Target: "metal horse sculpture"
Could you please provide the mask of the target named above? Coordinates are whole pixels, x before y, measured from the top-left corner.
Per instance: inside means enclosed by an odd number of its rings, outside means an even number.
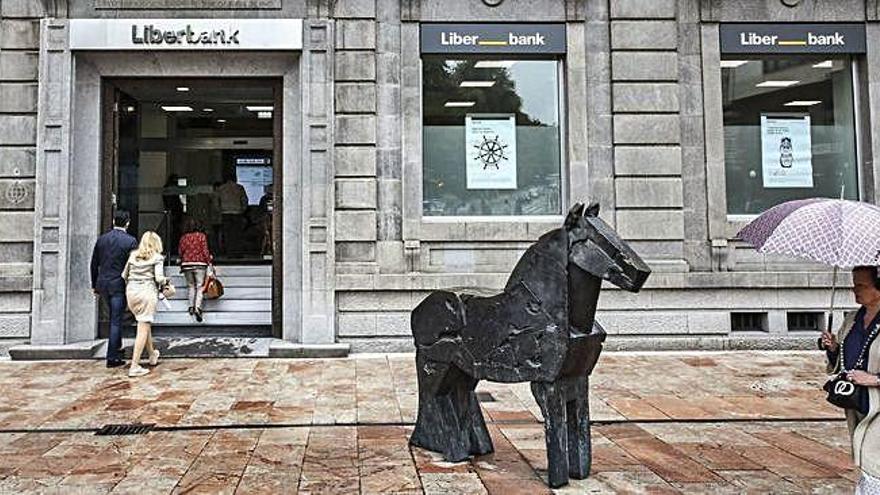
[[[417,423],[410,439],[411,444],[442,453],[447,461],[461,461],[472,455],[481,455],[494,451],[474,390],[480,379],[501,382],[531,382],[531,390],[543,414],[547,449],[549,486],[556,487],[566,484],[570,478],[583,479],[589,475],[591,460],[588,400],[588,376],[597,362],[606,333],[593,319],[603,279],[634,293],[642,287],[651,269],[598,215],[599,205],[574,205],[561,228],[545,233],[519,260],[502,293],[487,298],[444,291],[433,292],[411,312],[411,325],[416,346],[419,398]]]

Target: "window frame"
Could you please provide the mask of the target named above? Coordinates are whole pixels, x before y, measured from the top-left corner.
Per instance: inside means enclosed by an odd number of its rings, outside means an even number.
[[[570,201],[587,199],[589,188],[587,169],[587,118],[578,118],[585,113],[570,111],[570,105],[587,101],[587,88],[581,72],[586,63],[586,51],[583,45],[584,28],[582,24],[566,24],[567,40],[566,53],[551,57],[500,56],[495,58],[531,58],[556,60],[557,65],[560,148],[560,192],[561,210],[558,215],[486,216],[423,216],[423,68],[419,42],[420,24],[406,22],[402,27],[402,72],[401,83],[403,123],[403,238],[407,249],[418,249],[419,242],[444,241],[532,241],[548,230],[560,226]],[[447,58],[452,59],[460,54],[448,54]],[[575,194],[571,192],[583,189],[583,193]],[[571,86],[569,81],[576,81],[577,85]],[[577,148],[584,150],[577,154]]]
[[[706,164],[709,239],[725,242],[736,239],[736,234],[752,220],[759,214],[732,214],[728,213],[723,110],[723,95],[720,63],[724,54],[720,51],[720,23],[701,25],[704,101],[703,99]],[[855,140],[855,156],[857,167],[858,200],[862,201],[869,196],[866,181],[870,165],[865,160],[865,144],[870,142],[864,126],[864,117],[861,106],[868,103],[864,96],[863,80],[860,71],[860,54],[849,54],[853,91],[853,120]],[[755,60],[763,54],[758,54],[748,57]],[[784,57],[786,55],[766,54],[766,56]]]

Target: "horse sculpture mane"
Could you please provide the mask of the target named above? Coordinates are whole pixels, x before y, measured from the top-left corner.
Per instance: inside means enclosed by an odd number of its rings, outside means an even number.
[[[566,483],[569,476],[582,478],[588,475],[590,452],[587,394],[587,378],[598,359],[606,333],[593,319],[603,278],[628,290],[638,291],[651,270],[598,216],[598,204],[587,208],[578,203],[569,213],[563,227],[546,233],[521,256],[502,293],[484,297],[448,291],[436,291],[426,298],[412,311],[411,324],[417,350],[416,359],[419,383],[419,408],[416,426],[410,440],[412,444],[440,452],[450,461],[459,461],[471,455],[492,452],[492,445],[474,391],[480,379],[499,382],[532,382],[532,391],[544,415],[547,436],[550,485],[557,486]]]

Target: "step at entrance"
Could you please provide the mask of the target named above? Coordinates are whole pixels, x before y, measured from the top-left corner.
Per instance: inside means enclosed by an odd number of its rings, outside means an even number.
[[[176,289],[176,295],[169,301],[170,309],[160,302],[154,324],[158,327],[173,327],[177,329],[195,329],[201,327],[272,326],[272,265],[225,265],[217,267],[218,277],[224,285],[224,296],[215,300],[205,300],[203,304],[203,322],[199,323],[188,312],[187,290],[184,278],[176,266],[166,267],[166,273],[170,278]]]

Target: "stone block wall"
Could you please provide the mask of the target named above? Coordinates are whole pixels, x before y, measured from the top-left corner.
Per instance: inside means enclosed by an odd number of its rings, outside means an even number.
[[[30,330],[35,182],[35,168],[37,113],[37,90],[40,19],[43,15],[41,2],[30,0],[3,0],[0,4],[0,355],[5,354],[6,347],[25,340],[30,336]]]
[[[677,9],[674,1],[642,2],[631,0],[615,0],[610,2],[611,97],[613,116],[614,169],[617,230],[624,238],[642,243],[659,241],[679,247],[685,237],[683,212],[679,81],[679,40],[676,17]],[[681,260],[681,248],[656,253],[652,257]]]

